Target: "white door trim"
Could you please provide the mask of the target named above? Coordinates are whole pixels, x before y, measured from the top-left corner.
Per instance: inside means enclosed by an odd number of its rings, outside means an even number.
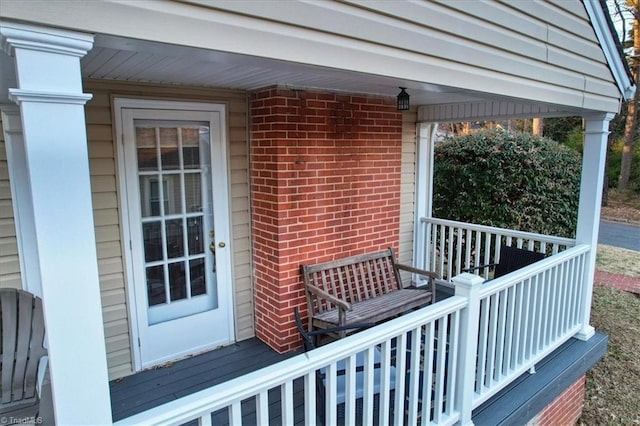
[[[113,113],[116,137],[116,178],[118,182],[120,211],[121,239],[124,264],[125,286],[127,294],[127,308],[129,319],[130,342],[133,361],[134,371],[139,371],[144,368],[141,355],[139,330],[140,322],[137,309],[136,293],[134,285],[133,256],[131,252],[131,243],[128,238],[131,234],[130,213],[128,206],[128,192],[127,183],[123,175],[126,169],[122,114],[122,109],[142,109],[220,112],[222,119],[220,127],[220,134],[222,141],[220,153],[229,167],[226,105],[221,103],[208,103],[181,101],[166,101],[118,97],[113,99]],[[229,255],[229,276],[223,280],[233,284],[233,261],[231,257],[233,252],[229,225],[224,235],[216,235],[216,241],[225,241]],[[232,289],[228,289],[227,295],[229,306],[227,313],[228,332],[231,340],[235,340],[234,319],[234,295]],[[217,170],[212,171],[212,179],[229,189],[228,166],[227,173],[221,173]],[[230,199],[226,203],[227,208],[215,214],[224,215],[223,220],[230,224]]]

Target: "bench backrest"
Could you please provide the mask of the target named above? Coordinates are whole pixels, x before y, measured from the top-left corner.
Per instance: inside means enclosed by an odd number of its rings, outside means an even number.
[[[378,252],[354,256],[314,265],[302,265],[302,271],[306,288],[313,286],[341,300],[352,303],[368,299],[397,290],[401,288],[400,277],[395,267],[395,257],[392,248]],[[322,312],[335,308],[332,304],[324,301],[320,303],[314,295],[307,291],[307,300],[309,309],[313,312]]]

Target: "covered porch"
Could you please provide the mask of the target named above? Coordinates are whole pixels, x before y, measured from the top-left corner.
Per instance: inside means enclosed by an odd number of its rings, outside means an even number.
[[[596,37],[590,34],[587,51],[600,51],[597,76],[563,75],[566,65],[553,67],[561,82],[543,83],[527,74],[507,77],[497,68],[482,76],[465,64],[452,72],[452,61],[431,58],[439,52],[415,53],[416,46],[393,47],[394,40],[367,41],[357,34],[343,35],[338,44],[335,28],[320,32],[306,21],[295,25],[256,4],[247,9],[228,3],[226,11],[185,3],[158,4],[146,11],[146,4],[83,3],[87,13],[80,23],[52,1],[24,11],[18,3],[7,2],[0,28],[2,42],[2,120],[10,179],[11,220],[15,220],[19,285],[43,297],[55,414],[58,423],[134,424],[179,423],[195,420],[210,425],[212,412],[235,424],[250,410],[260,424],[278,417],[284,425],[300,421],[313,423],[321,401],[317,400],[318,370],[326,371],[326,419],[337,418],[337,365],[347,365],[346,402],[340,414],[349,425],[360,415],[364,424],[430,421],[440,424],[470,423],[474,411],[575,337],[586,342],[595,336],[589,318],[608,123],[629,89],[619,68],[610,74]],[[365,232],[354,226],[338,230],[351,238],[315,242],[313,256],[326,258],[385,244],[399,248],[401,261],[438,272],[452,297],[335,343],[215,385],[172,401],[152,403],[142,412],[118,411],[108,381],[147,368],[140,354],[141,336],[136,327],[147,322],[136,313],[132,273],[124,258],[142,256],[127,232],[131,219],[123,212],[125,194],[136,188],[119,175],[127,160],[117,122],[117,97],[126,97],[134,110],[139,100],[213,102],[222,105],[224,158],[229,166],[225,184],[236,191],[228,199],[229,238],[214,240],[219,250],[227,248],[230,274],[224,281],[235,309],[226,318],[232,341],[244,342],[255,335],[282,351],[297,347],[299,342],[292,320],[292,307],[302,303],[298,266],[310,252],[308,244],[333,218],[317,220],[335,206],[308,205],[305,216],[289,217],[291,197],[301,194],[297,179],[329,158],[341,181],[305,182],[316,190],[302,202],[338,191],[337,184],[350,185],[353,171],[370,179],[340,200],[344,220],[376,206],[376,190],[383,185],[391,201],[382,220],[365,211]],[[440,220],[430,216],[433,130],[437,122],[557,116],[579,115],[585,118],[585,145],[576,239],[568,240]],[[484,277],[462,273],[463,268],[494,256],[505,243],[550,254],[536,264],[484,285]],[[382,16],[391,35],[412,13],[391,19],[393,12],[340,3],[326,8],[327,24],[357,14],[375,35]],[[328,130],[307,129],[303,138],[298,117],[308,116],[311,103],[318,110],[332,109]],[[413,108],[396,112],[395,97],[400,86],[408,88]],[[364,395],[356,404],[356,358],[363,359]],[[465,12],[429,3],[425,7],[466,23]],[[157,32],[169,13],[182,31],[179,41],[166,31]],[[578,14],[587,29],[595,2],[587,2],[589,13],[579,4],[564,13]],[[309,89],[316,97],[299,106],[286,103]],[[475,236],[483,249],[460,246],[462,233]],[[258,105],[265,93],[271,93],[267,113]],[[131,15],[139,18],[140,26],[123,25]],[[432,46],[425,32],[416,31],[424,46]],[[513,70],[523,69],[519,60],[509,58]],[[226,37],[232,29],[244,43]],[[433,14],[427,14],[429,25],[438,26]],[[108,302],[118,299],[118,313]],[[374,379],[381,390],[374,396]],[[267,365],[278,358],[264,357]]]
[[[508,392],[523,392],[518,386],[534,391],[560,381],[576,380],[604,353],[607,338],[588,329],[586,338],[581,321],[590,292],[585,290],[585,268],[590,248],[573,240],[426,218],[423,223],[434,228],[426,248],[451,246],[449,253],[461,253],[462,263],[474,263],[463,252],[488,254],[502,243],[550,253],[545,259],[489,282],[479,275],[455,272],[460,265],[439,260],[431,263],[454,288],[453,294],[427,307],[411,312],[378,326],[231,380],[121,420],[118,424],[179,424],[197,419],[200,424],[238,424],[242,418],[248,424],[314,424],[317,415],[327,423],[362,424],[442,424],[469,423],[475,415],[491,417],[491,411],[501,406],[505,416],[524,410]],[[467,249],[463,238],[440,241],[439,237],[474,233],[478,246]],[[537,400],[532,396],[528,403],[533,405]]]

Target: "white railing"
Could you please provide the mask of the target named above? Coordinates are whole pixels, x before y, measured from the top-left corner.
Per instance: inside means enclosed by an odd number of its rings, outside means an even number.
[[[485,284],[482,277],[465,273],[452,279],[457,293],[452,297],[301,355],[122,420],[117,425],[142,424],[181,424],[195,419],[201,424],[324,424],[343,422],[347,424],[466,424],[471,420],[471,411],[541,360],[580,329],[582,290],[585,263],[591,247],[579,245]]]
[[[443,282],[450,283],[453,277],[460,274],[465,269],[475,266],[493,263],[497,260],[502,245],[513,246],[547,254],[553,255],[575,245],[575,240],[571,239],[473,224],[435,218],[421,218],[417,238],[419,242],[416,252],[416,267],[439,273]],[[489,278],[489,269],[483,271],[485,279]]]
[[[583,328],[581,323],[582,295],[586,257],[590,249],[589,245],[580,245],[521,269],[508,275],[481,285],[477,293],[479,301],[477,355],[475,369],[475,382],[474,407],[478,406],[526,371]]]
[[[450,391],[455,388],[455,374],[447,374],[457,369],[457,341],[460,313],[467,303],[464,297],[452,297],[444,301],[414,312],[303,354],[117,422],[116,425],[150,425],[179,424],[196,419],[202,424],[212,424],[212,412],[215,417],[213,424],[228,423],[232,425],[249,424],[275,424],[290,425],[302,420],[306,424],[336,424],[338,416],[338,393],[345,394],[344,410],[344,424],[374,424],[374,415],[381,424],[402,424],[407,418],[412,425],[420,419],[428,419],[437,424],[453,424],[458,418],[455,401]],[[324,409],[317,395],[326,394]],[[324,410],[325,421],[316,415]],[[305,410],[294,410],[301,402]],[[321,386],[324,392],[317,392],[316,384]],[[339,370],[345,370],[345,375],[338,375]],[[407,405],[407,409],[393,409]],[[357,405],[356,396],[362,399]],[[374,399],[374,387],[378,392]],[[428,399],[421,395],[432,395]]]

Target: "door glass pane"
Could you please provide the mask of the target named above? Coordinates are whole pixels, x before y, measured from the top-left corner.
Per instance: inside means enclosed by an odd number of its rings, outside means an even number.
[[[161,221],[158,221],[143,223],[143,232],[145,256],[145,261],[150,262],[162,260],[163,256],[162,249]]]
[[[195,127],[191,127],[189,128],[183,128],[182,131],[183,160],[185,169],[192,169],[200,167],[200,160],[199,156],[200,152],[199,143],[199,128]]]
[[[172,170],[179,169],[180,166],[178,144],[178,133],[177,128],[171,127],[160,127],[159,132],[162,170]]]
[[[182,195],[180,178],[180,174],[164,174],[163,177],[165,208],[165,215],[172,215],[182,213]]]
[[[166,196],[162,197],[160,196],[161,192],[161,181],[158,175],[155,174],[151,175],[143,175],[139,176],[141,213],[143,217],[159,216],[162,214],[161,205],[162,200],[167,198]],[[166,185],[162,189],[165,194],[166,192]]]
[[[185,195],[185,201],[187,212],[202,212],[202,198],[201,175],[200,173],[184,173]]]
[[[202,224],[202,217],[192,217],[187,220],[188,230],[188,235],[189,255],[203,254],[204,250],[204,236]]]
[[[184,249],[183,228],[183,220],[181,219],[166,220],[167,257],[170,258],[182,257],[185,253]]]
[[[205,277],[205,264],[204,259],[196,259],[190,261],[190,271],[191,293],[191,297],[207,293],[206,292]]]
[[[149,171],[158,170],[156,142],[156,131],[154,127],[136,127],[136,137],[137,151],[138,169],[141,171]]]
[[[187,297],[185,272],[184,262],[177,262],[168,264],[169,276],[170,300],[173,301],[184,299]]]
[[[151,306],[166,303],[165,281],[164,276],[164,269],[162,265],[145,268],[146,269],[148,303]]]

